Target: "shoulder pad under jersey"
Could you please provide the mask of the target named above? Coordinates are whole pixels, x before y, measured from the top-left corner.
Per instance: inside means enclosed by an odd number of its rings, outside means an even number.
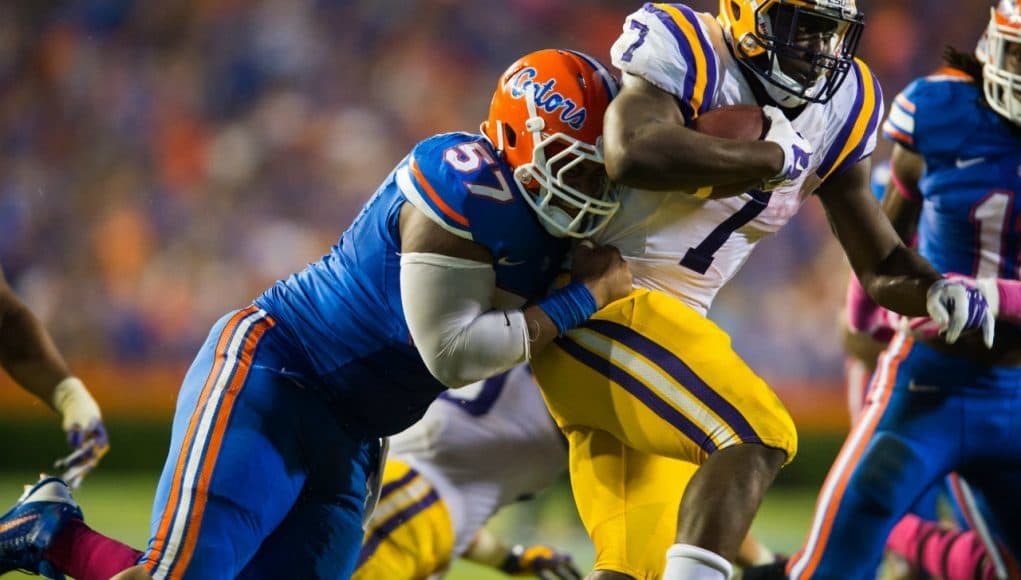
[[[419,143],[396,169],[396,180],[399,188],[409,202],[447,230],[465,239],[475,240],[479,231],[472,218],[486,220],[485,212],[492,209],[489,205],[507,205],[515,202],[514,185],[503,163],[482,136],[463,133],[449,133],[432,137]]]
[[[450,133],[432,137],[419,143],[396,170],[397,185],[408,201],[449,232],[487,247],[496,255],[509,244],[515,247],[529,245],[532,238],[548,236],[539,224],[533,212],[517,192],[511,171],[484,137],[465,133]]]
[[[980,99],[980,90],[973,78],[960,70],[945,68],[932,75],[915,80],[894,99],[889,116],[883,126],[884,136],[903,146],[924,156],[942,153],[954,153],[968,134],[967,129],[975,123],[970,117],[970,107],[961,106],[964,102],[973,103]]]
[[[825,157],[815,173],[823,180],[839,175],[871,155],[876,146],[879,126],[884,110],[882,89],[876,77],[863,61],[855,59],[848,74],[839,90],[827,104],[827,134],[834,135],[828,146]]]
[[[696,12],[682,4],[648,3],[639,10],[629,15],[624,24],[623,32],[610,49],[613,64],[622,71],[640,77],[677,98],[685,118],[689,122],[708,109],[720,84],[720,61],[713,47],[708,30]]]

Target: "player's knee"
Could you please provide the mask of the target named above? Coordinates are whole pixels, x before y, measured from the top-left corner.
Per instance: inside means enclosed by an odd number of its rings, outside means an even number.
[[[925,472],[922,458],[906,439],[892,433],[883,433],[874,439],[865,451],[848,484],[850,489],[875,510],[885,513],[890,513],[901,508],[900,504],[912,499],[904,498],[907,489],[921,489],[927,486],[927,482],[919,481],[919,475]],[[918,485],[911,485],[913,479]]]
[[[764,459],[773,459],[779,457],[781,466],[791,462],[796,455],[798,448],[798,434],[793,420],[784,408],[771,413],[764,413],[756,414],[756,420],[754,425],[756,437],[743,438],[736,434],[730,439],[721,443],[719,450],[739,446],[751,449],[759,449],[758,454],[762,455]]]

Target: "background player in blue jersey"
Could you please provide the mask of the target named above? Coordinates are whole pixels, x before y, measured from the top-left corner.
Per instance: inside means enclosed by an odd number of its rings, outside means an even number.
[[[70,487],[77,487],[83,478],[98,462],[109,449],[108,438],[103,424],[99,407],[81,380],[73,376],[51,338],[41,323],[10,286],[0,269],[0,365],[16,382],[48,405],[60,415],[62,427],[73,450],[72,454],[56,462],[55,467],[62,470]]]
[[[934,338],[898,332],[883,353],[864,408],[824,484],[806,543],[785,569],[790,578],[864,578],[873,576],[885,540],[896,522],[926,489],[953,470],[984,493],[1002,540],[1015,555],[1021,552],[1021,500],[1016,491],[1021,481],[1021,428],[1016,420],[1021,382],[1021,337],[1016,326],[1001,317],[995,347],[987,350],[978,336],[964,336],[953,346]],[[983,66],[970,57],[954,51],[948,52],[949,67],[909,85],[896,99],[883,131],[894,143],[891,182],[883,204],[902,238],[911,239],[917,226],[919,252],[941,270],[986,278],[1017,278],[1021,207],[1015,206],[1014,193],[1021,185],[1021,109],[1016,91],[1021,65],[1021,12],[1016,0],[1004,0],[993,13],[978,52]],[[1009,283],[986,282],[993,307],[1010,300]]]
[[[916,500],[909,512],[895,527],[886,542],[886,555],[890,557],[883,565],[888,569],[891,565],[910,566],[911,570],[923,571],[931,576],[953,580],[974,578],[978,574],[983,577],[1006,568],[988,529],[981,501],[962,477],[954,473],[941,480]],[[880,355],[899,328],[901,317],[879,306],[866,295],[854,274],[849,277],[845,310],[841,314],[840,323],[843,329],[848,406],[852,424],[865,406],[867,390]],[[881,201],[890,183],[890,163],[884,162],[875,166],[872,173],[872,191]],[[913,237],[902,241],[914,247],[916,241]],[[952,514],[939,509],[941,504],[951,508]],[[912,227],[903,232],[913,236],[916,228]],[[976,66],[975,76],[981,75],[981,69]],[[908,208],[899,202],[895,206],[901,209]],[[902,223],[901,215],[891,214]],[[891,195],[901,195],[895,191]]]
[[[20,567],[38,571],[41,558],[76,578],[204,578],[259,577],[334,578],[350,576],[361,543],[367,493],[381,456],[379,438],[409,427],[444,388],[462,386],[512,368],[631,288],[630,272],[615,249],[584,244],[574,253],[571,284],[545,295],[574,238],[582,238],[599,229],[618,207],[604,170],[599,142],[604,112],[616,92],[616,82],[601,64],[581,53],[546,49],[520,58],[500,78],[483,134],[441,134],[422,141],[393,170],[328,255],[273,287],[248,307],[224,316],[215,326],[185,378],[178,401],[170,450],[155,498],[151,539],[144,555],[89,530],[59,479],[41,481],[0,523],[0,571]]]

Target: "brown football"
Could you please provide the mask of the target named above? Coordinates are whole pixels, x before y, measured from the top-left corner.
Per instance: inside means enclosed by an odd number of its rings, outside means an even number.
[[[762,138],[766,132],[768,123],[761,107],[754,105],[740,104],[717,108],[708,111],[696,118],[693,124],[693,129],[702,133],[717,137],[739,140],[757,140]]]

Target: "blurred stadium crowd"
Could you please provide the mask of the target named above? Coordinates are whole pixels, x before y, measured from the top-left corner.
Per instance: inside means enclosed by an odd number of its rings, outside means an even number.
[[[99,359],[123,364],[184,363],[191,359],[213,320],[227,309],[244,306],[268,285],[318,257],[333,243],[396,162],[424,135],[449,130],[477,131],[499,72],[521,53],[550,46],[582,49],[605,61],[625,16],[641,4],[616,0],[221,0],[83,0],[60,2],[7,0],[0,7],[0,261],[15,288],[43,320],[70,359]],[[837,381],[842,367],[835,321],[846,282],[844,261],[817,203],[810,203],[780,235],[764,242],[739,278],[718,300],[713,316],[733,335],[738,351],[770,381]],[[860,0],[867,23],[861,56],[874,68],[885,88],[887,102],[912,78],[936,67],[945,43],[971,49],[989,13],[987,0]],[[688,5],[716,13],[715,1],[693,0]]]

